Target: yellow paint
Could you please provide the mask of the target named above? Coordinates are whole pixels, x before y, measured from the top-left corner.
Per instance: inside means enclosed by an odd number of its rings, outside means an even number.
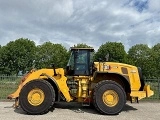
[[[132,97],[136,97],[139,99],[137,100],[143,99],[143,98],[152,96],[154,93],[150,88],[150,86],[149,85],[145,85],[144,90],[142,91],[131,91],[130,96]]]
[[[142,99],[146,97],[147,97],[146,94],[146,92],[144,91],[132,91],[130,94],[130,96],[134,98],[138,98],[138,100]]]
[[[37,106],[42,104],[45,98],[45,94],[44,93],[41,89],[37,88],[35,88],[28,93],[28,97],[27,98],[29,103],[34,106]]]
[[[37,79],[41,80],[46,78],[47,80],[47,76],[41,76],[42,74],[46,74],[56,81],[56,83],[57,83],[60,90],[66,99],[67,102],[71,101],[72,99],[69,93],[69,89],[66,83],[67,78],[64,75],[64,70],[63,68],[59,68],[57,69],[56,70],[57,76],[54,76],[54,73],[53,69],[43,69],[32,71],[29,74],[25,79],[25,81],[23,78],[23,82],[21,82],[17,90],[12,94],[8,96],[13,99],[14,99],[20,96],[19,95],[19,94],[23,86],[27,83],[33,80],[37,80]]]
[[[75,75],[74,80],[78,82],[78,87],[77,94],[76,98],[77,96],[78,100],[77,98],[78,102],[83,102],[84,99],[88,97],[89,97],[89,92],[88,88],[89,90],[89,85],[90,77],[88,76],[76,76]]]
[[[100,62],[95,62],[95,66],[97,69],[97,71],[104,72],[115,73],[119,74],[123,76],[124,75],[124,76],[128,76],[129,78],[129,82],[130,84],[131,90],[139,90],[139,89],[141,86],[140,80],[137,67],[130,65],[121,63],[109,62],[104,62],[98,63]],[[121,70],[122,66],[123,67],[127,68],[128,72],[128,75],[126,74],[123,74]],[[105,66],[110,66],[110,69],[105,69]]]
[[[150,88],[150,86],[149,85],[145,85],[144,89],[143,91],[139,91],[139,90],[141,86],[140,77],[139,78],[138,68],[135,66],[130,65],[121,63],[109,62],[95,62],[95,66],[97,69],[97,71],[103,72],[114,73],[119,74],[123,76],[124,75],[124,76],[128,76],[129,79],[128,78],[128,83],[129,81],[131,91],[130,96],[133,97],[138,97],[138,99],[143,99],[143,98],[152,96],[154,93]],[[128,72],[128,75],[126,74],[123,74],[121,70],[121,67],[127,68]],[[93,75],[93,79],[94,81],[94,77]],[[98,82],[97,80],[96,82]],[[106,66],[108,67],[105,67]],[[108,69],[109,68],[111,69]]]
[[[112,107],[116,106],[119,100],[119,97],[117,93],[113,90],[109,90],[105,91],[102,97],[103,102],[107,105],[107,106]]]
[[[81,83],[82,89],[81,87],[82,91],[82,97],[85,98],[88,96],[88,84],[89,80],[87,79],[82,79]]]
[[[80,98],[82,94],[81,83],[80,79],[78,82],[78,88],[77,97]]]
[[[95,62],[94,65],[94,67],[98,69],[96,70],[102,73],[113,73],[120,74],[120,75],[128,77],[128,81],[130,85],[131,93],[130,92],[130,97],[138,97],[138,99],[143,99],[141,98],[149,97],[155,93],[151,90],[150,91],[150,86],[147,85],[145,86],[143,91],[139,91],[139,90],[141,86],[140,80],[137,67],[126,64],[111,62]],[[32,70],[28,75],[23,77],[21,82],[18,87],[18,88],[13,94],[9,95],[9,98],[14,99],[18,98],[21,90],[25,84],[33,80],[35,80],[40,79],[38,80],[49,79],[46,77],[48,76],[51,78],[55,81],[58,86],[60,91],[61,91],[65,98],[67,102],[69,102],[73,100],[69,92],[69,89],[66,83],[67,79],[67,78],[64,74],[64,70],[63,68],[60,68],[56,69],[57,76],[54,76],[54,72],[53,69],[48,69]],[[95,74],[92,76],[74,76],[74,80],[77,81],[78,85],[77,92],[77,98],[78,102],[83,102],[83,99],[90,97],[89,91],[91,91],[94,86],[93,87],[94,84],[91,85],[90,83],[94,82],[95,84],[101,80],[105,80],[106,79],[101,79],[101,77],[104,78],[103,76],[99,75],[99,78],[95,79],[93,78],[95,78]],[[119,99],[118,95],[112,91],[106,92],[108,91],[106,91],[103,97],[104,103],[110,105],[108,106],[113,106],[117,104],[117,102]],[[121,69],[122,67],[127,68],[128,74],[123,74]],[[35,95],[36,97],[33,99],[39,98]],[[46,74],[47,76],[46,76],[41,74]]]

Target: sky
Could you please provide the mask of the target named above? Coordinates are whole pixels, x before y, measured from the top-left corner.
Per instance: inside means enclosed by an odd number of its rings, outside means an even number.
[[[67,48],[75,45],[79,43],[84,43],[93,47],[97,50],[101,45],[107,42],[121,42],[125,47],[126,51],[134,45],[139,44],[146,44],[151,47],[160,42],[160,0],[0,0],[0,45],[4,46],[11,41],[13,41],[19,38],[27,38],[34,41],[36,45],[40,45],[44,43],[49,41],[53,43],[57,43],[61,44]]]

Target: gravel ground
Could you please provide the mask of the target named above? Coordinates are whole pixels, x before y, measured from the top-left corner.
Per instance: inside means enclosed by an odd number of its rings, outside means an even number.
[[[113,116],[103,115],[99,114],[97,111],[92,108],[88,107],[83,107],[79,104],[75,103],[56,103],[55,106],[56,108],[52,111],[48,112],[47,114],[41,115],[27,115],[22,109],[18,108],[19,109],[14,109],[12,106],[14,102],[0,102],[0,120],[43,120],[107,120],[118,120],[116,119],[123,120],[159,120],[160,118],[160,103],[156,102],[140,102],[139,104],[135,103],[132,103],[132,104],[128,102],[122,111],[119,115],[111,115]]]

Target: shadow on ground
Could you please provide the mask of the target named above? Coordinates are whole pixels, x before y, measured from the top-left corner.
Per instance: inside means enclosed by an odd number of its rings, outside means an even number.
[[[78,113],[85,113],[83,112],[87,113],[96,114],[101,114],[97,111],[96,110],[93,106],[82,106],[82,104],[78,103],[69,103],[63,102],[65,103],[61,102],[63,103],[56,103],[54,107],[56,108],[54,109],[58,108],[63,109],[68,109]],[[122,112],[125,111],[126,112],[133,111],[137,110],[137,109],[127,104],[126,104],[124,108],[123,107]]]
[[[100,114],[98,111],[97,112],[93,106],[82,106],[82,104],[74,102],[69,103],[65,102],[59,102],[61,103],[56,103],[55,102],[54,107],[51,108],[50,112],[54,112],[54,110],[59,109],[67,109],[72,111],[76,113],[88,113],[101,115]],[[122,111],[123,113],[123,111],[126,112],[133,111],[137,110],[137,109],[127,104],[126,104]],[[27,115],[26,111],[25,113],[21,108],[17,108],[13,111],[20,114],[22,114]]]

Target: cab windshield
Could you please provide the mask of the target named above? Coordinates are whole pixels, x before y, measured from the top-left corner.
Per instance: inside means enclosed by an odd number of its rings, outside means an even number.
[[[90,67],[89,67],[92,62],[94,62],[91,60],[93,60],[92,58],[93,56],[89,50],[73,50],[75,51],[71,51],[71,55],[69,61],[67,65],[68,66],[70,71],[73,71],[71,72],[75,75],[89,75],[90,72],[89,71]]]

